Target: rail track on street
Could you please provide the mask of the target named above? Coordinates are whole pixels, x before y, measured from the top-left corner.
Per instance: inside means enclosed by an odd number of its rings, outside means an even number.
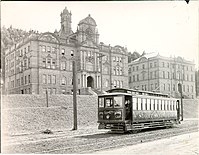
[[[103,150],[122,147],[146,142],[153,141],[160,139],[167,138],[193,132],[198,132],[198,121],[193,121],[191,122],[187,122],[179,125],[172,128],[164,129],[158,129],[148,130],[142,131],[136,134],[127,133],[125,134],[114,134],[109,132],[93,133],[87,133],[77,134],[73,136],[72,135],[62,134],[58,136],[53,137],[44,139],[40,139],[30,142],[27,141],[9,145],[9,151],[5,153],[31,153],[42,154],[47,153],[60,154],[65,153],[63,154],[76,153],[90,153],[98,151]]]

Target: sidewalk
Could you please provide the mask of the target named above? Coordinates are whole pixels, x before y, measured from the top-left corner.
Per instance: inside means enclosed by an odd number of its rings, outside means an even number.
[[[195,133],[186,134],[169,138],[167,139],[163,139],[152,142],[148,142],[131,146],[127,146],[122,148],[115,149],[104,151],[100,151],[93,153],[96,154],[127,154],[146,155],[199,155],[199,133],[197,132],[193,132]]]

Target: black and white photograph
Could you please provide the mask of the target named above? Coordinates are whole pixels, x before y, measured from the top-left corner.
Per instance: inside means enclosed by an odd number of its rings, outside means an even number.
[[[198,116],[199,108],[199,4],[196,0],[166,1],[1,1],[1,83],[0,87],[1,97],[1,154],[121,154],[144,155],[199,155],[199,121]]]

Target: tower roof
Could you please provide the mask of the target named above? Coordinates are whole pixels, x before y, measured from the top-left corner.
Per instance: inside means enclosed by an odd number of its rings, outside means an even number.
[[[95,26],[97,26],[95,20],[91,17],[90,13],[88,16],[80,21],[78,25],[81,24],[87,24]]]
[[[71,14],[71,12],[69,13],[68,9],[67,8],[66,6],[63,11],[62,13],[61,11],[61,16],[62,14]]]

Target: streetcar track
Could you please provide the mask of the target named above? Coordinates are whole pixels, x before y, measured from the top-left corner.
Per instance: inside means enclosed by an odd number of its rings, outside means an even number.
[[[89,141],[89,143],[85,144],[80,144],[77,146],[72,145],[72,147],[70,146],[62,148],[55,149],[51,150],[47,150],[35,152],[33,152],[38,154],[47,153],[53,153],[62,151],[66,151],[63,153],[88,153],[106,149],[117,148],[115,147],[120,147],[137,144],[140,143],[140,139],[144,139],[143,143],[144,142],[149,142],[149,141],[161,139],[169,137],[176,136],[186,133],[188,133],[192,132],[196,130],[198,131],[198,127],[190,127],[189,130],[182,128],[184,129],[180,129],[177,131],[170,130],[165,133],[162,129],[158,134],[152,131],[152,133],[148,133],[148,135],[142,135],[145,133],[138,134],[137,133],[135,137],[127,135],[120,137],[122,138],[113,139],[114,137],[109,138],[107,142],[107,138],[104,138],[97,142],[93,140]],[[106,143],[110,144],[109,143],[111,140],[111,146],[106,145]],[[154,133],[156,134],[154,138]],[[120,143],[117,145],[118,141]],[[89,148],[89,150],[86,149]],[[133,135],[135,135],[134,133]],[[75,142],[77,142],[76,140]],[[173,133],[174,132],[176,133]],[[133,141],[135,142],[132,142]],[[126,143],[123,143],[124,142]]]

